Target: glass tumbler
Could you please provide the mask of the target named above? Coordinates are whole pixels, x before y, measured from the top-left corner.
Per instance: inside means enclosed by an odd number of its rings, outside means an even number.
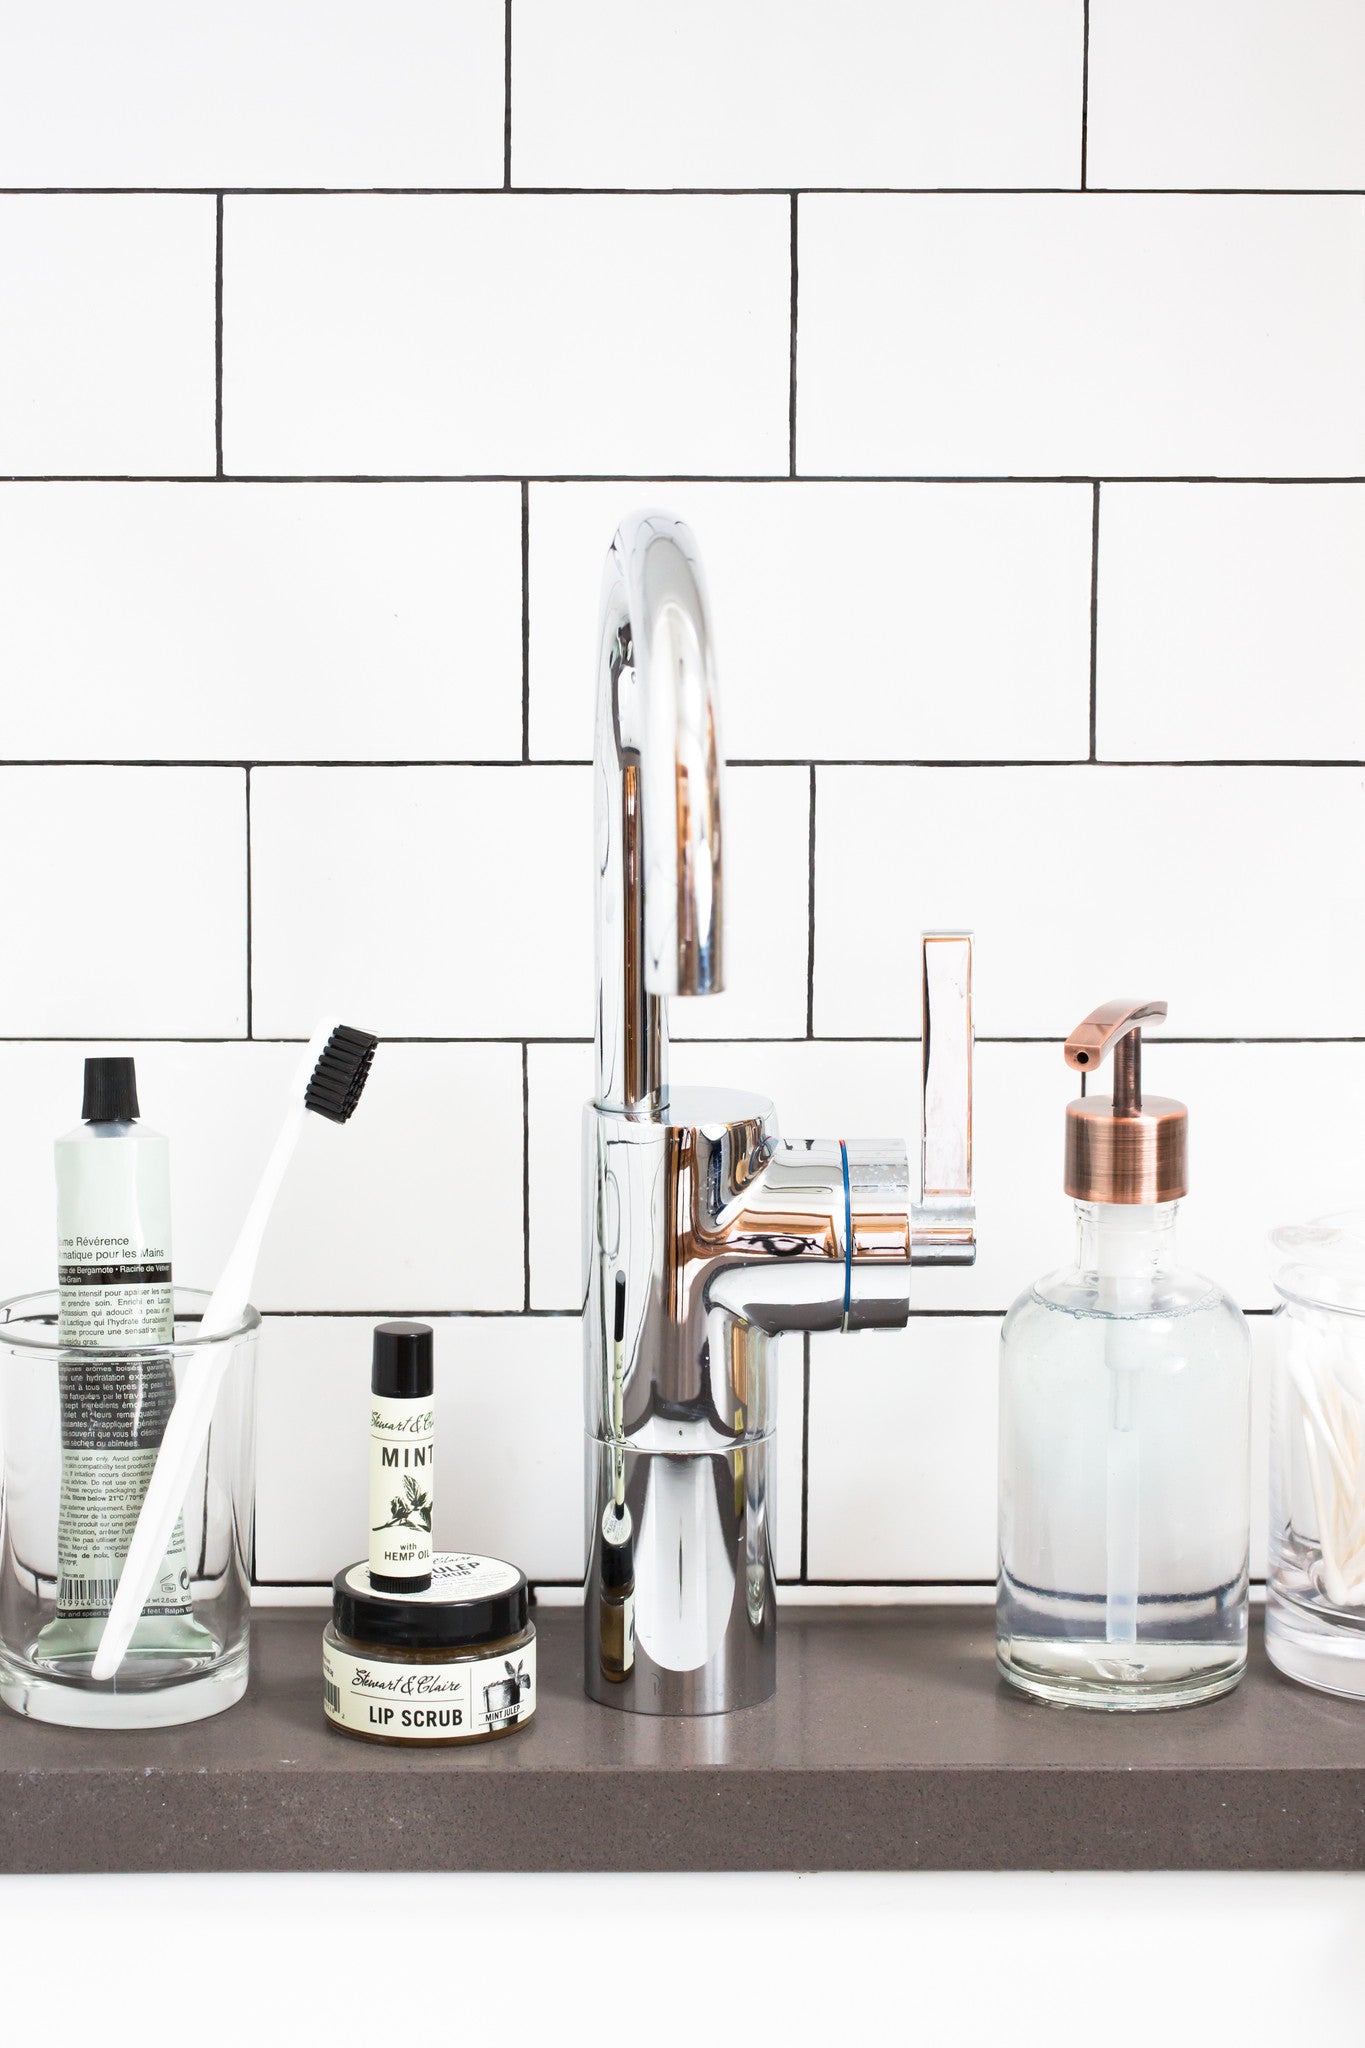
[[[254,1391],[258,1314],[250,1307],[238,1327],[214,1339],[197,1335],[209,1295],[179,1286],[174,1288],[175,1340],[127,1349],[64,1346],[59,1340],[56,1290],[0,1302],[0,1698],[19,1714],[72,1727],[143,1728],[191,1722],[221,1712],[242,1697],[248,1675],[249,1563],[254,1495]],[[112,1680],[96,1684],[89,1675],[130,1533],[177,1389],[194,1363],[209,1354],[223,1367],[208,1435],[184,1495],[182,1514],[120,1669]]]
[[[1356,1210],[1277,1230],[1271,1240],[1282,1261],[1275,1275],[1277,1294],[1271,1416],[1271,1503],[1265,1632],[1268,1657],[1286,1675],[1319,1690],[1365,1699],[1365,1213]]]

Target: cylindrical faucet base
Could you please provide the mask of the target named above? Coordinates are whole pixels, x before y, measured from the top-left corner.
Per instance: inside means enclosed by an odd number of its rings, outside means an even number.
[[[585,1594],[585,1686],[590,1697],[606,1705],[649,1715],[705,1715],[757,1704],[773,1695],[776,1683],[776,1624],[771,1522],[775,1437],[770,1435],[708,1452],[639,1452],[587,1438],[588,1566]]]

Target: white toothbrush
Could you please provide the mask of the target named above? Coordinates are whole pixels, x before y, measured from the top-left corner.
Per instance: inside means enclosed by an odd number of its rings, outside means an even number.
[[[119,1669],[157,1575],[194,1469],[209,1432],[219,1386],[232,1354],[230,1346],[192,1356],[184,1370],[90,1673],[96,1682],[112,1679]],[[341,1124],[349,1120],[364,1087],[378,1041],[369,1034],[328,1020],[316,1029],[294,1075],[288,1111],[237,1240],[202,1319],[200,1338],[218,1337],[238,1326],[246,1309],[267,1224],[309,1111]]]

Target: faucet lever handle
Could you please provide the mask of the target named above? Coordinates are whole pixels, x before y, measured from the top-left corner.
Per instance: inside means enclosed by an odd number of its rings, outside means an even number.
[[[973,938],[968,932],[922,934],[923,1078],[920,1197],[912,1212],[911,1246],[913,1263],[972,1264],[975,1258],[975,1215],[972,1162],[972,1078],[974,1035],[972,1009]]]

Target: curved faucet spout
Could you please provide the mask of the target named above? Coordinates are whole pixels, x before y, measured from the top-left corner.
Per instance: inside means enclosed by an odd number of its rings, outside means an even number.
[[[595,746],[597,1019],[597,1097],[584,1113],[584,1394],[588,1515],[584,1618],[586,1690],[598,1702],[650,1714],[722,1712],[768,1698],[777,1680],[772,1519],[776,1470],[776,1349],[785,1333],[898,1326],[908,1315],[911,1265],[971,1260],[971,942],[963,933],[926,937],[922,978],[925,1118],[920,1197],[915,1202],[904,1141],[782,1140],[772,1103],[734,1089],[668,1089],[668,998],[722,987],[721,752],[709,617],[696,546],[686,526],[657,511],[632,517],[616,534],[603,584]]]
[[[652,1116],[668,1104],[666,997],[716,992],[723,987],[722,912],[721,751],[709,614],[697,547],[687,526],[666,513],[640,513],[623,522],[615,537],[604,573],[594,763],[596,843],[597,1065],[596,1099],[599,1106]]]

